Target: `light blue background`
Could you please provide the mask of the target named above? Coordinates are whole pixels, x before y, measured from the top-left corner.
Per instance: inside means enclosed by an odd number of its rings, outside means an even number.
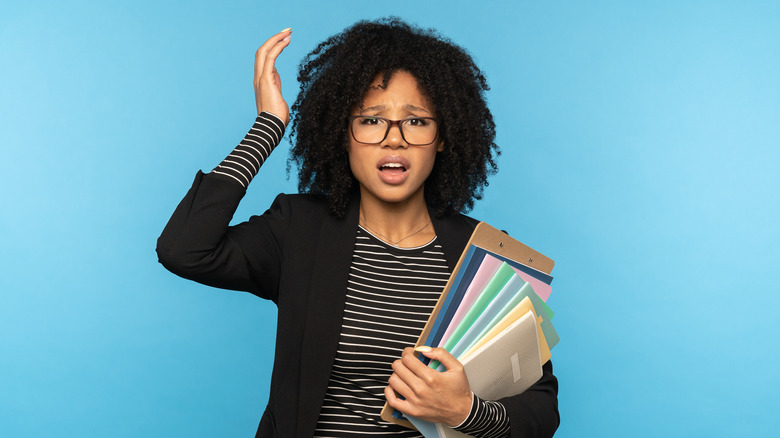
[[[560,386],[561,437],[698,437],[777,436],[778,425],[778,264],[780,195],[780,3],[772,2],[662,1],[658,2],[566,1],[477,2],[473,1],[215,2],[129,1],[5,2],[0,13],[0,157],[4,179],[2,184],[0,306],[0,435],[7,437],[252,436],[268,397],[276,308],[248,294],[217,291],[173,276],[156,263],[155,240],[198,169],[210,170],[238,142],[253,121],[252,68],[254,49],[272,33],[293,26],[293,42],[278,63],[288,101],[295,100],[295,65],[316,43],[357,20],[395,14],[420,25],[434,27],[468,49],[487,74],[501,149],[500,170],[472,215],[500,227],[557,260],[551,300],[562,341],[552,353]],[[272,155],[235,217],[264,211],[276,193],[295,191],[295,181],[285,179],[286,142]]]

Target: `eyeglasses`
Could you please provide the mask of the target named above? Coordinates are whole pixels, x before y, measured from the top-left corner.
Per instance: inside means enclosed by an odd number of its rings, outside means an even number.
[[[429,145],[436,140],[438,133],[438,127],[437,122],[434,118],[428,117],[416,117],[399,120],[392,120],[376,116],[350,116],[350,130],[353,137],[356,142],[366,144],[379,144],[385,140],[392,126],[397,125],[404,141],[410,145],[417,146]]]

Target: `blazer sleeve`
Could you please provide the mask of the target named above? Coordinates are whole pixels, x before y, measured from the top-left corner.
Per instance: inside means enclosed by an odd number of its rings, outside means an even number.
[[[553,374],[552,362],[548,361],[542,368],[543,374],[539,381],[529,388],[523,393],[497,400],[505,406],[510,418],[511,437],[515,438],[544,437],[552,437],[559,426],[560,420],[557,395],[558,391],[558,380]]]
[[[282,245],[289,220],[289,203],[285,195],[279,195],[269,209],[262,216],[253,216],[249,221],[233,226],[228,225],[246,191],[242,186],[218,175],[198,173],[191,188],[177,207],[157,241],[157,252],[160,263],[175,274],[207,285],[234,290],[247,291],[266,299],[277,301]]]

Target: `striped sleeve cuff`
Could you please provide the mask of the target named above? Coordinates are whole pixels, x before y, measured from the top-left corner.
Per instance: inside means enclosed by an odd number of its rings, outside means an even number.
[[[257,173],[260,167],[276,146],[280,143],[284,133],[285,125],[279,117],[269,112],[261,112],[250,130],[239,144],[211,173],[221,175],[240,183],[245,189]]]
[[[453,427],[453,429],[468,435],[481,438],[502,438],[510,436],[510,427],[509,418],[505,408],[502,404],[494,401],[486,401],[481,399],[472,393],[472,406],[468,416],[460,425]]]

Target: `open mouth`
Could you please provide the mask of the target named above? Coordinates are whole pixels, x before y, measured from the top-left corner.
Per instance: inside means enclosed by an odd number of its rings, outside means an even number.
[[[398,174],[406,172],[407,168],[400,163],[387,163],[380,166],[379,170],[384,173],[394,173]]]

